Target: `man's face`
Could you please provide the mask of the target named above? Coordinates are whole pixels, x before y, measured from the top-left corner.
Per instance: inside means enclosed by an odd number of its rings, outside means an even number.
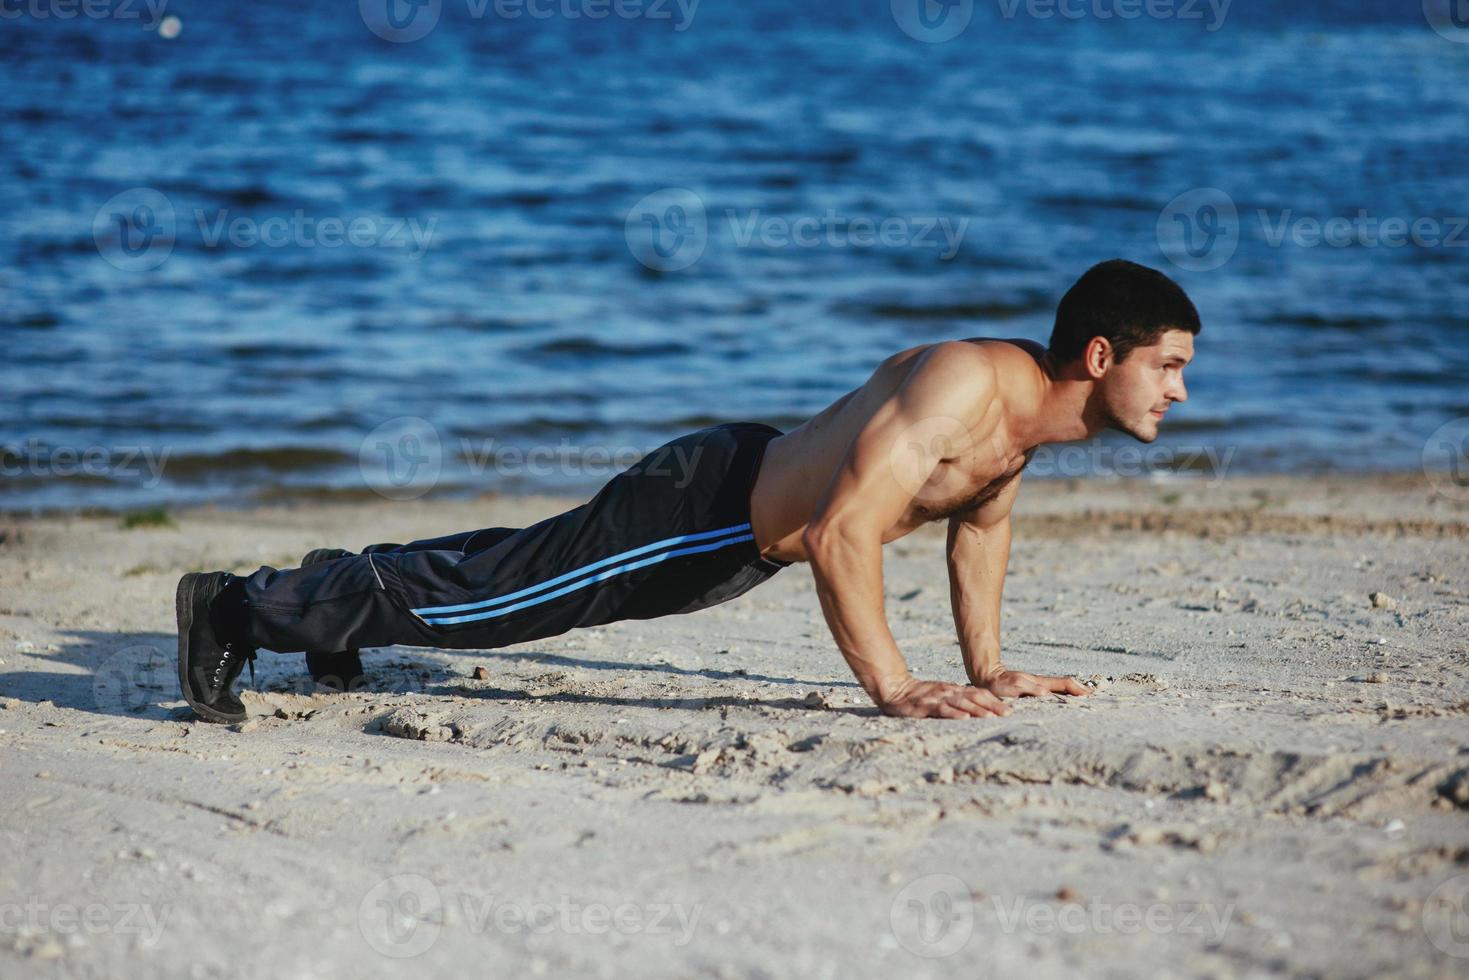
[[[1186,401],[1187,393],[1183,379],[1183,370],[1194,356],[1193,335],[1185,330],[1169,330],[1164,333],[1156,345],[1133,349],[1123,362],[1110,364],[1098,387],[1101,408],[1108,426],[1131,435],[1142,442],[1151,443],[1158,437],[1160,422],[1172,403]]]

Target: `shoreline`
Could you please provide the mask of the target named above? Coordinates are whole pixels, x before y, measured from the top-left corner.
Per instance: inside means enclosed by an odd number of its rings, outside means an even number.
[[[589,486],[584,495],[550,489],[480,490],[467,484],[434,490],[408,500],[395,501],[370,488],[304,487],[261,488],[248,497],[237,499],[171,501],[165,498],[131,505],[50,505],[38,507],[0,506],[0,520],[30,520],[69,517],[118,517],[149,512],[181,515],[201,511],[245,512],[259,510],[388,505],[395,503],[422,503],[448,505],[509,500],[556,501],[563,507],[574,506],[590,498],[600,488]],[[1022,499],[1056,495],[1056,487],[1065,487],[1067,492],[1096,491],[1101,496],[1128,499],[1136,492],[1267,490],[1274,488],[1288,493],[1311,483],[1369,484],[1413,490],[1421,487],[1430,498],[1443,498],[1446,511],[1453,511],[1454,499],[1435,492],[1429,475],[1420,469],[1393,468],[1377,470],[1343,470],[1291,473],[1244,473],[1220,478],[1186,470],[1139,476],[1068,476],[1027,474]],[[1434,472],[1431,480],[1448,484],[1451,476]],[[1464,502],[1469,502],[1469,485],[1463,489]]]

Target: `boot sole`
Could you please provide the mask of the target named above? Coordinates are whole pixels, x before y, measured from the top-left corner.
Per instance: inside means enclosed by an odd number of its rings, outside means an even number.
[[[194,698],[188,678],[189,654],[189,638],[192,627],[195,587],[201,579],[200,573],[188,573],[180,579],[176,593],[176,617],[178,625],[178,673],[181,691],[186,701],[197,715],[205,721],[216,723],[236,723],[246,720],[247,714],[234,715],[222,712]]]

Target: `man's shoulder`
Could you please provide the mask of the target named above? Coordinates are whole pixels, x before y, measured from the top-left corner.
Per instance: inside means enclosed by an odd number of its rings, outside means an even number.
[[[952,342],[968,346],[985,357],[1000,361],[1014,359],[1022,361],[1029,360],[1038,364],[1047,352],[1047,348],[1042,344],[1026,338],[999,338],[975,337]]]

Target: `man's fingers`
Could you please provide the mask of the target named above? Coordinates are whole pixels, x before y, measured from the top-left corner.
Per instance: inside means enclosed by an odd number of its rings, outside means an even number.
[[[1050,691],[1057,693],[1078,696],[1083,696],[1091,693],[1090,689],[1079,683],[1074,677],[1045,677],[1040,679]]]
[[[1002,717],[1009,714],[1011,710],[997,695],[986,689],[970,687],[963,690],[963,695],[969,703],[984,715],[994,715]]]

